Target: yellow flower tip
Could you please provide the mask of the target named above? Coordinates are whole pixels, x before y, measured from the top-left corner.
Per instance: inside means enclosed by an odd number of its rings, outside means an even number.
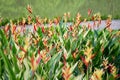
[[[25,39],[25,44],[24,49],[27,50],[29,46],[30,42],[29,43],[30,38],[28,37],[26,38]]]
[[[85,22],[88,20],[85,18],[84,21]]]
[[[102,75],[104,74],[103,69],[98,69],[96,68],[92,76],[91,75],[91,80],[102,80]]]
[[[64,17],[68,16],[67,15],[67,13],[64,13]]]
[[[91,54],[92,54],[92,49],[94,48],[90,47],[87,47],[87,50],[86,48],[84,54],[87,56]]]

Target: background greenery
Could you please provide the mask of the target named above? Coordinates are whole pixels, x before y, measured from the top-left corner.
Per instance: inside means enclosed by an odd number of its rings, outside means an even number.
[[[119,18],[120,14],[119,15],[120,8],[120,4],[119,6],[120,0],[0,0],[0,16],[6,18],[16,18],[20,17],[27,16],[27,13],[26,8],[27,4],[30,4],[32,6],[34,14],[36,15],[40,15],[42,17],[47,17],[52,18],[56,16],[61,16],[65,13],[63,12],[71,12],[72,17],[74,17],[75,16],[77,12],[79,12],[83,15],[81,16],[87,16],[87,11],[89,8],[93,10],[94,13],[100,12],[103,15],[101,16],[106,16],[110,14],[113,15],[114,18]]]

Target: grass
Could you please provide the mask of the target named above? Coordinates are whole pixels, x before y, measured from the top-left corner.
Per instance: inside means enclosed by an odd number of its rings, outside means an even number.
[[[102,13],[102,16],[105,16],[110,14],[113,15],[113,18],[120,18],[120,13],[119,15],[120,8],[120,4],[119,6],[120,1],[118,0],[112,1],[114,0],[100,0],[99,2],[96,0],[63,0],[65,1],[57,0],[58,1],[54,0],[35,0],[37,1],[29,0],[24,0],[26,1],[18,0],[10,0],[12,1],[6,0],[1,0],[0,5],[0,16],[6,18],[17,18],[25,16],[27,16],[27,13],[25,9],[26,5],[29,4],[31,5],[34,11],[35,16],[36,15],[40,15],[41,17],[45,17],[52,18],[57,16],[61,16],[66,12],[71,12],[71,13],[72,18],[75,17],[76,13],[80,12],[82,15],[83,16],[87,17],[87,11],[89,8],[93,10],[93,13],[97,13],[98,12]]]

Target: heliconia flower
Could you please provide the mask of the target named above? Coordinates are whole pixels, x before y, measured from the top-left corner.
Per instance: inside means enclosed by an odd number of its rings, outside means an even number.
[[[26,54],[22,51],[20,51],[17,56],[16,56],[20,63],[22,63],[24,59],[25,55]]]
[[[33,55],[30,60],[31,62],[31,67],[33,72],[36,70],[42,58],[42,56],[40,54],[40,50],[38,50],[38,54],[37,57],[35,57],[33,52]]]
[[[80,56],[81,59],[86,66],[87,68],[90,62],[95,56],[95,54],[92,54],[92,49],[94,48],[90,47],[87,47],[87,48],[84,53],[85,57],[84,56]]]
[[[107,70],[108,68],[108,70],[114,77],[115,79],[117,76],[117,69],[113,64],[109,64]]]
[[[67,64],[66,60],[67,58],[67,54],[65,52],[63,55],[63,64],[66,65]]]
[[[101,49],[102,54],[104,52],[104,48],[102,44]]]
[[[111,20],[107,19],[106,22],[106,28],[109,28],[111,24]]]
[[[67,17],[67,13],[64,13],[64,17]]]
[[[66,64],[65,64],[62,69],[62,73],[64,73],[62,75],[65,80],[69,80],[71,76],[72,72],[71,74],[70,67]]]
[[[23,27],[25,27],[26,19],[24,18],[23,17],[22,22]]]
[[[43,25],[41,28],[43,33],[45,33],[45,29]]]
[[[68,29],[71,31],[73,30],[73,26],[71,24]]]
[[[44,63],[47,63],[50,59],[52,57],[48,56],[50,57],[46,57],[44,61]]]
[[[27,53],[27,50],[30,44],[29,40],[31,40],[27,37],[25,40],[25,43],[24,47],[18,45],[17,41],[16,43],[19,47],[20,49],[21,50],[25,53]]]
[[[38,26],[42,24],[40,23],[42,22],[38,16],[36,16],[36,22]]]
[[[66,31],[63,36],[65,40],[66,39],[68,38],[68,34],[67,31]]]
[[[90,54],[92,54],[92,49],[94,48],[90,47],[87,47],[87,50],[86,48],[84,54],[89,57],[90,57]]]
[[[44,46],[47,46],[48,38],[44,38],[42,39]]]
[[[57,18],[54,18],[54,23],[56,26],[59,22]]]
[[[37,37],[35,41],[35,45],[37,45],[40,39],[40,37]]]
[[[80,20],[81,16],[81,14],[79,13],[77,13],[76,20]]]
[[[24,49],[27,50],[29,46],[30,42],[29,43],[30,39],[28,36],[26,39],[25,37],[25,44]]]
[[[81,60],[82,60],[86,67],[88,67],[89,63],[87,62],[83,56],[80,56]]]
[[[61,43],[59,41],[56,45],[57,52],[61,51],[60,50],[60,47]]]
[[[65,12],[63,17],[65,22],[67,22],[67,12],[66,14]]]
[[[64,53],[63,56],[63,57],[66,61],[67,57],[67,53]]]
[[[28,17],[28,24],[30,24],[32,19],[30,15]]]
[[[34,55],[32,56],[30,62],[31,60],[31,67],[33,72],[36,70],[35,61]]]
[[[21,49],[24,53],[28,53],[27,52],[23,47],[19,46],[20,47],[20,51]]]
[[[104,57],[102,65],[104,68],[105,69],[109,68],[108,67],[108,58],[105,59]]]
[[[28,5],[27,8],[28,12],[32,14],[32,9],[30,5]]]
[[[48,21],[49,27],[52,27],[53,22],[54,21],[49,19],[49,23]]]
[[[14,42],[18,42],[18,37],[20,34],[21,33],[17,32],[13,35],[13,39],[16,41]]]
[[[34,31],[37,31],[37,24],[35,24],[37,23],[33,24],[34,28]]]
[[[38,43],[38,40],[34,39],[32,39],[35,45],[39,44]]]
[[[88,29],[91,29],[91,25],[92,24],[88,23]]]
[[[76,48],[75,51],[72,52],[72,55],[74,59],[75,59],[78,52],[78,48]]]
[[[53,32],[49,30],[48,32],[48,36],[51,37],[53,34]]]
[[[46,23],[48,19],[46,18],[44,18],[44,22]]]
[[[22,32],[22,28],[21,27],[17,27],[17,31],[18,33]]]
[[[76,32],[74,30],[72,33],[72,37],[75,37],[76,36]]]
[[[86,17],[83,22],[86,22],[87,21]]]
[[[96,68],[93,74],[90,79],[91,80],[102,80],[102,75],[104,74],[103,69],[98,69]]]
[[[93,16],[91,18],[93,22],[95,19],[95,17]]]
[[[8,23],[7,26],[6,24],[4,29],[5,33],[8,32],[9,28],[10,30],[10,27]]]
[[[67,13],[68,18],[70,18],[70,12]]]
[[[12,34],[14,34],[16,30],[16,25],[15,24],[11,24],[11,28]]]
[[[48,52],[45,50],[41,50],[40,55],[39,53],[40,58],[44,61],[45,65],[51,58],[50,54],[48,57]]]
[[[92,10],[90,9],[88,9],[88,15],[89,17],[92,12]]]

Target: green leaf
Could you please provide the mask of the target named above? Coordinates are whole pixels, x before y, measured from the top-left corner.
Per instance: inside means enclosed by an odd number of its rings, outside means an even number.
[[[20,71],[19,68],[17,64],[17,59],[15,55],[13,53],[13,59],[12,57],[13,64],[14,66],[13,67],[15,68],[15,72],[17,75]]]
[[[38,31],[38,35],[40,36],[41,39],[43,36],[43,34],[41,28],[39,26],[37,33]]]
[[[3,30],[1,28],[0,31],[0,37],[2,38],[1,41],[3,45],[2,48],[4,49],[8,46],[8,42]]]
[[[71,39],[68,39],[65,44],[65,48],[68,52],[70,50],[71,46]]]
[[[12,67],[10,64],[8,59],[5,55],[1,50],[0,48],[0,55],[1,55],[3,59],[7,70],[11,80],[16,80],[16,77],[11,67]]]
[[[74,65],[73,64],[70,70],[71,70],[72,73],[76,67],[78,63],[77,61]]]
[[[49,76],[51,78],[56,75],[54,73],[55,71],[55,67],[56,65],[59,61],[61,59],[62,53],[60,52],[61,53],[56,53],[50,60],[48,64],[49,64],[50,67]],[[59,66],[58,64],[57,66]]]

